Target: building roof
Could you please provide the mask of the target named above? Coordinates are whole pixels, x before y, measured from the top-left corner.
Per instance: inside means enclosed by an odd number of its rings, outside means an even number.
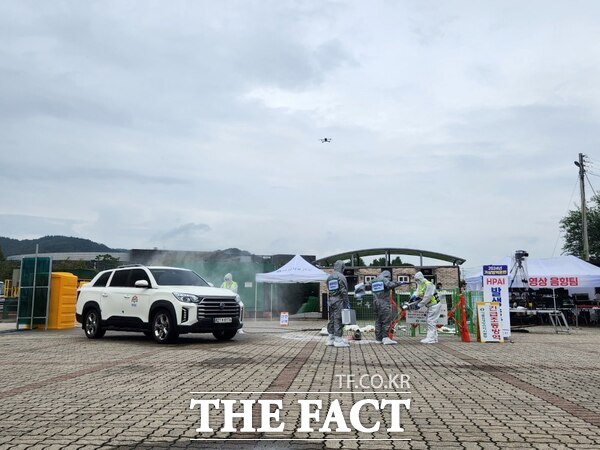
[[[441,253],[424,250],[401,248],[375,248],[373,249],[369,249],[355,250],[338,254],[332,255],[322,258],[316,260],[314,264],[319,265],[331,266],[336,260],[358,260],[359,257],[382,255],[387,257],[389,265],[391,266],[390,255],[400,255],[419,256],[421,259],[421,267],[423,257],[440,260],[452,263],[454,265],[462,265],[466,260],[458,257]]]
[[[69,260],[74,261],[92,261],[99,255],[105,255],[107,254],[115,258],[119,258],[121,262],[129,262],[129,252],[113,252],[97,251],[95,252],[62,252],[44,253],[40,252],[37,256],[42,257],[50,257],[54,260],[59,261]],[[31,254],[24,254],[7,256],[6,259],[9,260],[18,261],[25,257],[36,257],[35,253]]]

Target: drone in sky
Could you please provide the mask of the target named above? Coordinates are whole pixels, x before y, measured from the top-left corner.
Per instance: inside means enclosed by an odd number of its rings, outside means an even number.
[[[330,138],[322,138],[319,140],[323,143],[331,143],[332,139]]]

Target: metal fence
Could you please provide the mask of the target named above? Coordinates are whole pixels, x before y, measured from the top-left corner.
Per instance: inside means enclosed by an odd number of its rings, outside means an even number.
[[[395,335],[401,335],[403,334],[415,336],[417,334],[426,334],[426,329],[424,325],[419,325],[415,326],[406,323],[406,319],[402,317],[402,304],[409,301],[411,293],[394,293],[393,297],[392,312],[392,323],[397,322],[395,329]],[[354,295],[349,294],[350,307],[356,311],[357,325],[363,332],[370,333],[370,326],[374,326],[375,320],[375,313],[373,307],[373,297],[370,293],[358,299]],[[460,293],[458,289],[446,289],[439,292],[440,300],[446,302],[448,312],[455,309],[454,320],[449,318],[447,327],[444,328],[439,332],[447,334],[457,334],[458,330],[454,322],[462,319],[460,311],[458,307]],[[475,308],[474,309],[475,302],[482,298],[482,292],[475,292],[466,297],[466,310],[469,332],[472,333],[476,330],[476,318],[474,314]],[[356,327],[347,327],[349,335]]]

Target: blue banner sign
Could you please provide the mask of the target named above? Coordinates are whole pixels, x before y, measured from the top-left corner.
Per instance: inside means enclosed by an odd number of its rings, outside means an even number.
[[[507,276],[508,274],[508,266],[506,265],[484,265],[483,268],[483,275],[486,276]]]

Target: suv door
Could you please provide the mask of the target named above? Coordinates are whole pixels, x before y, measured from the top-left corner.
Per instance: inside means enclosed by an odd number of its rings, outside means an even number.
[[[134,318],[138,319],[142,322],[148,322],[151,283],[150,278],[145,269],[138,268],[130,270],[128,282],[128,288],[123,290],[123,307],[124,315],[130,318]],[[148,284],[148,288],[135,287],[135,282],[139,280],[145,280]]]
[[[96,280],[92,286],[86,286],[85,294],[86,293],[84,301],[88,301],[92,300],[97,302],[100,306],[102,319],[106,320],[108,318],[116,314],[120,311],[120,305],[116,306],[110,301],[109,289],[106,287],[113,272],[111,271],[106,271]]]
[[[123,325],[125,315],[124,302],[124,297],[130,289],[129,286],[129,280],[131,269],[116,269],[110,281],[110,287],[107,289],[108,297],[105,302],[110,305],[111,311],[113,311],[112,317],[117,319],[113,321],[115,325]]]

